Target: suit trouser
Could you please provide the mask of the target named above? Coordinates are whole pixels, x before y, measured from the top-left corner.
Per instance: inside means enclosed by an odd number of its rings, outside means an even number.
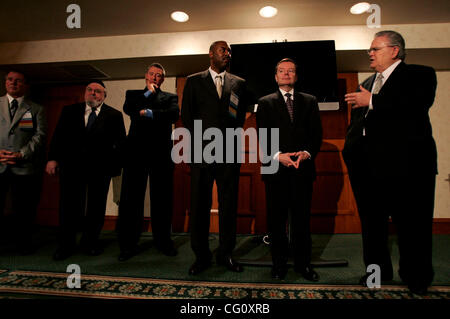
[[[426,174],[414,174],[408,176],[392,177],[382,181],[380,184],[384,185],[386,203],[386,207],[390,208],[389,213],[397,230],[399,253],[400,257],[399,264],[399,275],[404,282],[422,285],[430,285],[434,277],[434,273],[432,263],[432,229],[434,208],[435,186],[436,175],[432,173]]]
[[[219,209],[219,241],[218,256],[226,256],[231,255],[236,243],[237,204],[240,166],[239,164],[223,164],[195,165],[191,165],[191,193],[190,218],[191,246],[198,260],[210,260],[212,255],[209,246],[210,213],[212,202],[212,192],[214,180],[216,180],[218,196]]]
[[[372,264],[379,265],[381,270],[381,276],[383,280],[388,280],[392,279],[393,273],[393,268],[388,244],[389,234],[388,226],[389,218],[389,214],[380,193],[381,189],[376,185],[373,177],[368,170],[366,166],[359,166],[360,163],[368,163],[365,161],[355,161],[355,165],[348,165],[348,170],[352,188],[357,205],[361,226],[363,249],[363,259],[366,267]]]
[[[119,206],[118,236],[121,249],[124,250],[132,248],[138,244],[143,227],[145,194],[147,186],[147,181],[149,177],[150,189],[150,200],[152,232],[155,245],[163,248],[172,245],[171,234],[173,207],[173,165],[155,165],[151,167],[146,167],[137,165],[129,166],[124,169],[122,180],[121,195]]]
[[[290,225],[294,262],[295,267],[303,268],[310,265],[312,245],[310,229],[310,219],[312,192],[313,182],[311,177],[298,178],[297,176],[285,174],[284,178],[276,178],[265,181],[267,212],[267,221],[270,243],[272,259],[274,267],[285,267],[289,256],[289,246],[287,232],[288,213],[291,213]]]
[[[0,174],[0,218],[5,219],[4,212],[7,192],[10,190],[13,215],[12,214],[13,230],[14,241],[19,247],[22,246],[29,245],[32,240],[32,235],[34,223],[36,215],[36,211],[39,200],[40,192],[40,180],[38,176],[34,174],[30,175],[19,175],[12,173],[7,167],[7,170]]]
[[[83,171],[67,170],[62,169],[60,176],[60,236],[59,240],[61,245],[70,247],[76,245],[76,235],[79,230],[83,231],[81,244],[88,246],[97,244],[104,222],[107,198],[111,177]]]
[[[399,273],[403,281],[429,285],[432,281],[434,274],[432,263],[432,226],[434,206],[435,180],[435,174],[412,173],[408,176],[378,176],[367,173],[367,169],[357,168],[349,166],[349,174],[361,221],[363,241],[364,264],[378,264],[381,268],[382,279],[391,279],[393,274],[388,242],[388,224],[390,215],[397,231],[400,258]]]

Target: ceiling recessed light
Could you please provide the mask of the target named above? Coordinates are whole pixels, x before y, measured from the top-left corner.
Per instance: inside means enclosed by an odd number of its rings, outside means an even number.
[[[180,11],[176,11],[171,13],[171,17],[174,21],[179,22],[185,22],[189,20],[189,15],[184,12]]]
[[[353,14],[361,14],[365,12],[369,9],[371,5],[369,3],[365,2],[361,2],[354,5],[350,8],[350,12]]]
[[[274,17],[277,13],[278,12],[277,8],[271,6],[267,6],[262,8],[259,10],[260,17],[261,16],[265,18],[269,18]]]

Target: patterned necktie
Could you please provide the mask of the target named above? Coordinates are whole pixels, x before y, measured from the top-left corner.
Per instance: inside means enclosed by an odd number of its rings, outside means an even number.
[[[222,95],[222,80],[221,76],[217,75],[215,78],[216,89],[219,97],[220,99]]]
[[[88,121],[86,127],[87,131],[89,131],[94,123],[97,117],[96,112],[96,107],[91,107],[91,112],[88,118]]]
[[[287,98],[286,102],[287,108],[291,121],[292,123],[294,119],[293,101],[291,98],[292,94],[288,93],[285,94],[285,95]]]
[[[15,99],[14,98],[11,102],[10,107],[10,112],[11,120],[13,119],[18,107],[18,101]]]
[[[372,94],[378,94],[381,89],[381,88],[383,84],[382,79],[383,81],[383,77],[382,73],[379,73],[376,78],[375,81],[375,83],[373,89]],[[368,106],[367,109],[364,115],[366,118],[368,115],[370,110]]]
[[[378,94],[383,84],[382,79],[383,81],[383,75],[380,73],[379,73],[375,81],[374,88],[372,93],[374,94]]]

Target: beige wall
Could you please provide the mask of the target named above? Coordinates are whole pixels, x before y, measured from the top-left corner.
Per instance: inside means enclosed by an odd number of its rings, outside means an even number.
[[[155,56],[166,56],[196,54],[207,54],[210,43],[218,39],[226,39],[229,44],[256,43],[272,42],[273,40],[284,41],[335,40],[336,50],[354,50],[367,49],[374,35],[379,29],[362,26],[336,26],[276,28],[204,31],[118,36],[20,42],[0,43],[0,64],[57,62],[110,59]],[[407,40],[408,48],[450,48],[450,23],[439,23],[437,24],[388,25],[383,25],[384,30],[390,29],[400,32]]]
[[[281,41],[335,40],[337,50],[355,50],[366,49],[372,40],[373,36],[380,29],[369,29],[364,25],[359,26],[337,26],[224,30],[119,36],[20,42],[0,43],[0,64],[59,62],[157,56],[165,56],[195,54],[206,54],[211,42],[220,38],[225,39],[231,44],[270,42],[274,40]],[[448,149],[450,136],[449,132],[450,106],[449,89],[448,85],[450,77],[448,72],[438,72],[438,89],[435,103],[430,113],[438,149],[439,173],[437,177],[435,217],[450,218],[450,198],[449,193],[450,185],[448,181],[450,172],[450,158]],[[383,30],[390,29],[400,32],[406,39],[408,48],[450,48],[450,23],[439,23],[437,24],[383,25]],[[122,81],[106,81],[109,91],[107,103],[121,110],[126,89],[141,89],[144,84],[142,79]],[[117,215],[117,206],[113,203],[110,191],[107,209],[108,215]],[[175,92],[175,79],[167,79],[164,88],[168,91]],[[129,126],[129,116],[124,116],[125,124]],[[361,81],[368,74],[359,74]]]
[[[434,218],[450,218],[450,147],[450,92],[449,88],[450,78],[450,71],[444,72],[437,72],[437,78],[438,84],[435,101],[429,113],[433,129],[433,135],[437,145],[438,157],[438,174],[436,180],[436,188],[435,205]],[[361,82],[373,73],[358,73],[358,81]]]
[[[108,94],[105,103],[123,112],[123,106],[125,99],[125,94],[127,90],[136,89],[142,89],[146,86],[143,78],[141,79],[113,81],[104,81],[106,88],[107,86]],[[115,187],[120,187],[120,177],[114,179],[110,186],[107,203],[106,215],[113,216],[118,216],[118,207],[114,200],[117,200],[119,189],[116,189],[116,193],[114,195],[113,184],[115,184]],[[176,78],[166,78],[161,88],[165,91],[173,93],[176,93]],[[144,208],[144,216],[150,216],[149,194],[147,190]],[[128,132],[130,124],[130,120],[129,116],[123,113],[124,120],[127,132]]]

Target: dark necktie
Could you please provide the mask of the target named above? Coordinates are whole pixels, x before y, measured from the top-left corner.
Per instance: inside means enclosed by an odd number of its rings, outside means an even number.
[[[286,102],[287,108],[291,121],[292,123],[294,119],[294,117],[293,100],[291,98],[292,94],[288,93],[285,94],[285,95],[287,98]]]
[[[87,131],[89,131],[94,123],[97,117],[96,112],[96,107],[91,107],[91,112],[88,118],[88,121],[86,127]]]
[[[10,112],[11,120],[13,119],[18,107],[18,101],[15,99],[14,98],[11,102],[10,107]]]

